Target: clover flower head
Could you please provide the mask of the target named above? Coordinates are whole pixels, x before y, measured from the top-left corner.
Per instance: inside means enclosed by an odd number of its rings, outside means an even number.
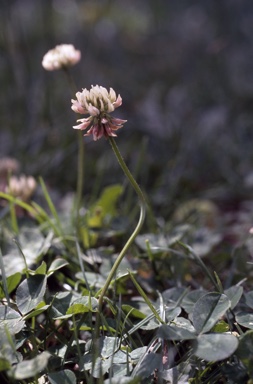
[[[120,95],[117,96],[115,92],[111,87],[109,91],[105,88],[97,85],[95,86],[92,85],[90,90],[84,89],[80,92],[76,92],[76,100],[72,99],[72,110],[77,113],[86,115],[87,114],[91,116],[77,120],[80,124],[73,126],[74,129],[84,130],[90,127],[86,134],[83,136],[93,135],[93,139],[96,141],[102,137],[116,136],[115,131],[122,127],[127,120],[112,117],[110,113],[122,104],[122,99]]]
[[[9,182],[5,189],[5,192],[8,193],[14,197],[18,198],[23,201],[29,201],[37,186],[36,180],[31,176],[28,176],[22,175],[19,177],[15,176],[11,176],[9,180]]]
[[[50,71],[57,70],[72,66],[79,62],[81,58],[81,53],[80,51],[75,49],[75,47],[71,44],[60,44],[62,45],[58,45],[53,49],[49,50],[44,56],[42,61],[42,65],[46,70]]]

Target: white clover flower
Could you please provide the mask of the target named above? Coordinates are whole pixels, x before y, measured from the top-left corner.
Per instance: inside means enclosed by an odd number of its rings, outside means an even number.
[[[76,100],[71,99],[72,105],[71,107],[74,112],[81,114],[89,114],[89,117],[77,120],[77,121],[82,123],[72,127],[75,129],[86,130],[91,124],[90,128],[84,136],[90,135],[92,134],[95,141],[102,137],[117,136],[114,132],[123,126],[126,121],[128,121],[113,117],[109,114],[122,104],[122,99],[120,95],[116,96],[115,92],[111,87],[109,91],[105,88],[97,85],[95,86],[92,85],[90,90],[84,89],[80,92],[76,92]]]
[[[75,47],[71,44],[61,44],[63,45],[58,45],[53,49],[49,50],[44,56],[42,61],[42,65],[46,70],[50,71],[57,70],[68,67],[72,66],[79,62],[81,58],[81,53],[80,51],[75,49]]]
[[[9,180],[8,187],[7,185],[4,192],[8,193],[14,197],[18,198],[23,201],[28,201],[34,192],[37,186],[36,180],[31,176],[28,176],[22,175],[19,177],[15,176],[11,176]]]

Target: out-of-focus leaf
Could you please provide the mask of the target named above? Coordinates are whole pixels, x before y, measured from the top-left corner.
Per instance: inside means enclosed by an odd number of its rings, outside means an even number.
[[[10,377],[16,380],[24,380],[29,378],[34,377],[43,371],[46,367],[51,354],[45,351],[46,352],[43,352],[39,355],[32,359],[23,361],[19,363],[15,366],[8,372]]]
[[[237,338],[234,335],[221,333],[215,334],[205,334],[199,335],[197,339],[194,341],[193,348],[193,353],[200,358],[209,361],[214,361],[212,362],[223,360],[227,358],[233,354],[236,350],[238,346],[239,342]]]
[[[6,359],[0,356],[0,372],[3,371],[7,370],[11,368],[11,366],[10,362]]]
[[[85,272],[85,275],[86,277],[90,287],[102,288],[103,287],[105,282],[105,278],[100,275],[100,274],[92,272]],[[85,282],[84,279],[82,272],[79,272],[75,274],[77,279]]]
[[[195,303],[192,314],[193,324],[197,332],[200,333],[208,332],[219,320],[225,313],[230,307],[231,303],[225,294],[220,294],[215,292],[211,292],[203,296]]]
[[[43,301],[44,296],[46,288],[47,277],[43,275],[34,275],[25,280],[21,283],[17,289],[16,294],[16,298],[17,306],[19,310],[22,314],[26,314],[35,308]]]
[[[193,250],[197,255],[202,257],[207,255],[217,244],[219,244],[222,239],[222,235],[213,231],[206,227],[199,229],[194,233],[193,237],[193,241],[191,242],[191,246]]]

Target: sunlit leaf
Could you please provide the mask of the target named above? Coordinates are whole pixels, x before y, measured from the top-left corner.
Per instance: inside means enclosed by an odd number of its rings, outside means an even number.
[[[48,270],[47,275],[50,276],[57,270],[58,270],[69,264],[67,261],[61,258],[58,258],[54,260],[50,266]]]
[[[17,272],[7,277],[7,287],[8,293],[9,293],[13,292],[20,282],[22,276],[21,273]],[[4,290],[2,280],[0,283],[0,299],[6,297]]]
[[[36,309],[31,312],[28,312],[30,313],[22,318],[25,320],[27,320],[33,317],[35,317],[44,312],[51,306],[49,305],[45,305],[44,301],[43,303],[42,301],[37,307]]]

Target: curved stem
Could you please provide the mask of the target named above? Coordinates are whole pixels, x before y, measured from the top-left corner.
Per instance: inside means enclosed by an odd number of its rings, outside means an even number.
[[[118,161],[126,176],[129,180],[131,184],[135,190],[139,198],[142,202],[146,204],[144,196],[141,189],[134,178],[127,166],[121,154],[113,137],[109,137],[109,141],[116,156]]]
[[[102,311],[103,299],[119,266],[125,255],[127,251],[133,242],[135,238],[140,231],[142,227],[145,218],[146,210],[146,204],[144,196],[139,186],[135,180],[122,157],[115,141],[113,137],[109,137],[109,140],[115,155],[121,167],[137,194],[139,198],[140,202],[140,213],[139,220],[135,229],[124,246],[117,258],[111,270],[101,291],[97,293],[97,297],[99,293],[98,307],[95,336],[97,339],[99,336],[99,323],[100,325],[99,316],[100,312]]]

